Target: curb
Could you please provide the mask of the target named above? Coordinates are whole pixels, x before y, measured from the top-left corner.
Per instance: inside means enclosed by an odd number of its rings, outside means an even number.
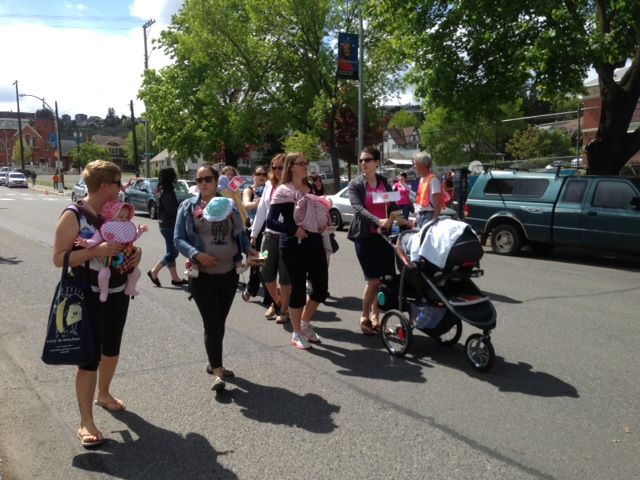
[[[48,194],[67,195],[71,195],[71,193],[65,190],[66,191],[61,192],[51,189],[50,189],[43,187],[33,186],[29,188],[43,192],[47,192]]]

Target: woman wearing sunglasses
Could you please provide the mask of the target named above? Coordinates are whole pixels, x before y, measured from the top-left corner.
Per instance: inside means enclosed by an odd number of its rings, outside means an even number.
[[[207,372],[214,375],[213,391],[225,389],[224,377],[233,377],[233,372],[224,368],[222,358],[225,323],[233,301],[238,283],[238,274],[234,267],[241,250],[248,255],[258,254],[250,246],[239,211],[232,200],[217,196],[218,171],[210,164],[204,164],[197,170],[196,177],[199,195],[186,200],[180,205],[177,215],[174,236],[174,243],[180,253],[189,259],[193,264],[198,266],[198,276],[190,278],[190,290],[203,320],[205,347],[209,362]]]
[[[301,349],[310,349],[312,343],[320,343],[321,339],[310,326],[310,321],[319,304],[326,300],[328,287],[328,268],[321,233],[313,233],[298,225],[294,218],[296,203],[300,197],[312,192],[308,179],[308,163],[302,153],[288,153],[285,158],[283,176],[272,200],[267,219],[267,227],[280,233],[279,245],[282,257],[291,278],[291,294],[289,308],[293,331],[291,343],[294,347]],[[307,301],[306,280],[308,279],[312,287],[311,293]]]
[[[281,153],[273,157],[271,161],[271,169],[254,220],[252,224],[250,236],[252,245],[256,246],[259,235],[263,233],[262,243],[260,249],[268,253],[265,264],[261,269],[262,278],[266,288],[273,301],[265,313],[265,318],[270,319],[276,317],[276,323],[285,325],[289,320],[289,299],[291,291],[291,283],[288,272],[280,255],[279,246],[279,232],[266,227],[263,231],[273,195],[280,181],[283,172],[285,155]]]
[[[351,181],[348,188],[350,202],[354,209],[354,216],[349,229],[348,238],[355,243],[356,253],[365,277],[365,285],[360,323],[361,331],[367,335],[372,335],[380,330],[379,309],[376,299],[380,278],[386,275],[391,275],[395,274],[394,252],[383,238],[379,237],[379,229],[387,230],[391,227],[392,221],[389,217],[389,212],[400,209],[395,203],[374,203],[374,194],[392,191],[391,187],[384,177],[376,173],[380,165],[380,152],[376,147],[368,146],[362,150],[359,159],[362,174]]]

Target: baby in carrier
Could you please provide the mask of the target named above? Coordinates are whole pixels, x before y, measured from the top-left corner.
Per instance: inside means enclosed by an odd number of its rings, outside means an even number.
[[[297,193],[294,210],[294,220],[298,226],[309,232],[316,233],[322,233],[330,224],[329,211],[332,205],[330,200],[325,196],[319,196],[309,193],[307,194]]]

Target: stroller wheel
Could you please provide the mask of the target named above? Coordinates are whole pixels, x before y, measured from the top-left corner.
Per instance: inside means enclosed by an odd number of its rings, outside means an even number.
[[[467,359],[476,370],[481,371],[487,371],[495,364],[495,353],[489,337],[487,336],[475,333],[469,336],[466,341],[465,346],[465,355]]]
[[[460,319],[456,318],[451,328],[446,332],[436,337],[436,341],[441,345],[450,346],[456,344],[459,340],[461,336],[462,332],[462,323]]]
[[[399,310],[389,310],[383,317],[381,321],[381,337],[384,345],[390,354],[397,356],[404,356],[410,345],[412,338],[412,328],[408,319]]]

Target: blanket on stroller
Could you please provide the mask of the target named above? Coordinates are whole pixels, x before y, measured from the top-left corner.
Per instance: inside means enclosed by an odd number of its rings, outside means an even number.
[[[409,240],[408,247],[411,261],[416,262],[422,257],[441,269],[445,267],[448,258],[452,248],[466,229],[471,227],[464,222],[446,218],[430,222],[423,226],[418,233],[413,235]]]

